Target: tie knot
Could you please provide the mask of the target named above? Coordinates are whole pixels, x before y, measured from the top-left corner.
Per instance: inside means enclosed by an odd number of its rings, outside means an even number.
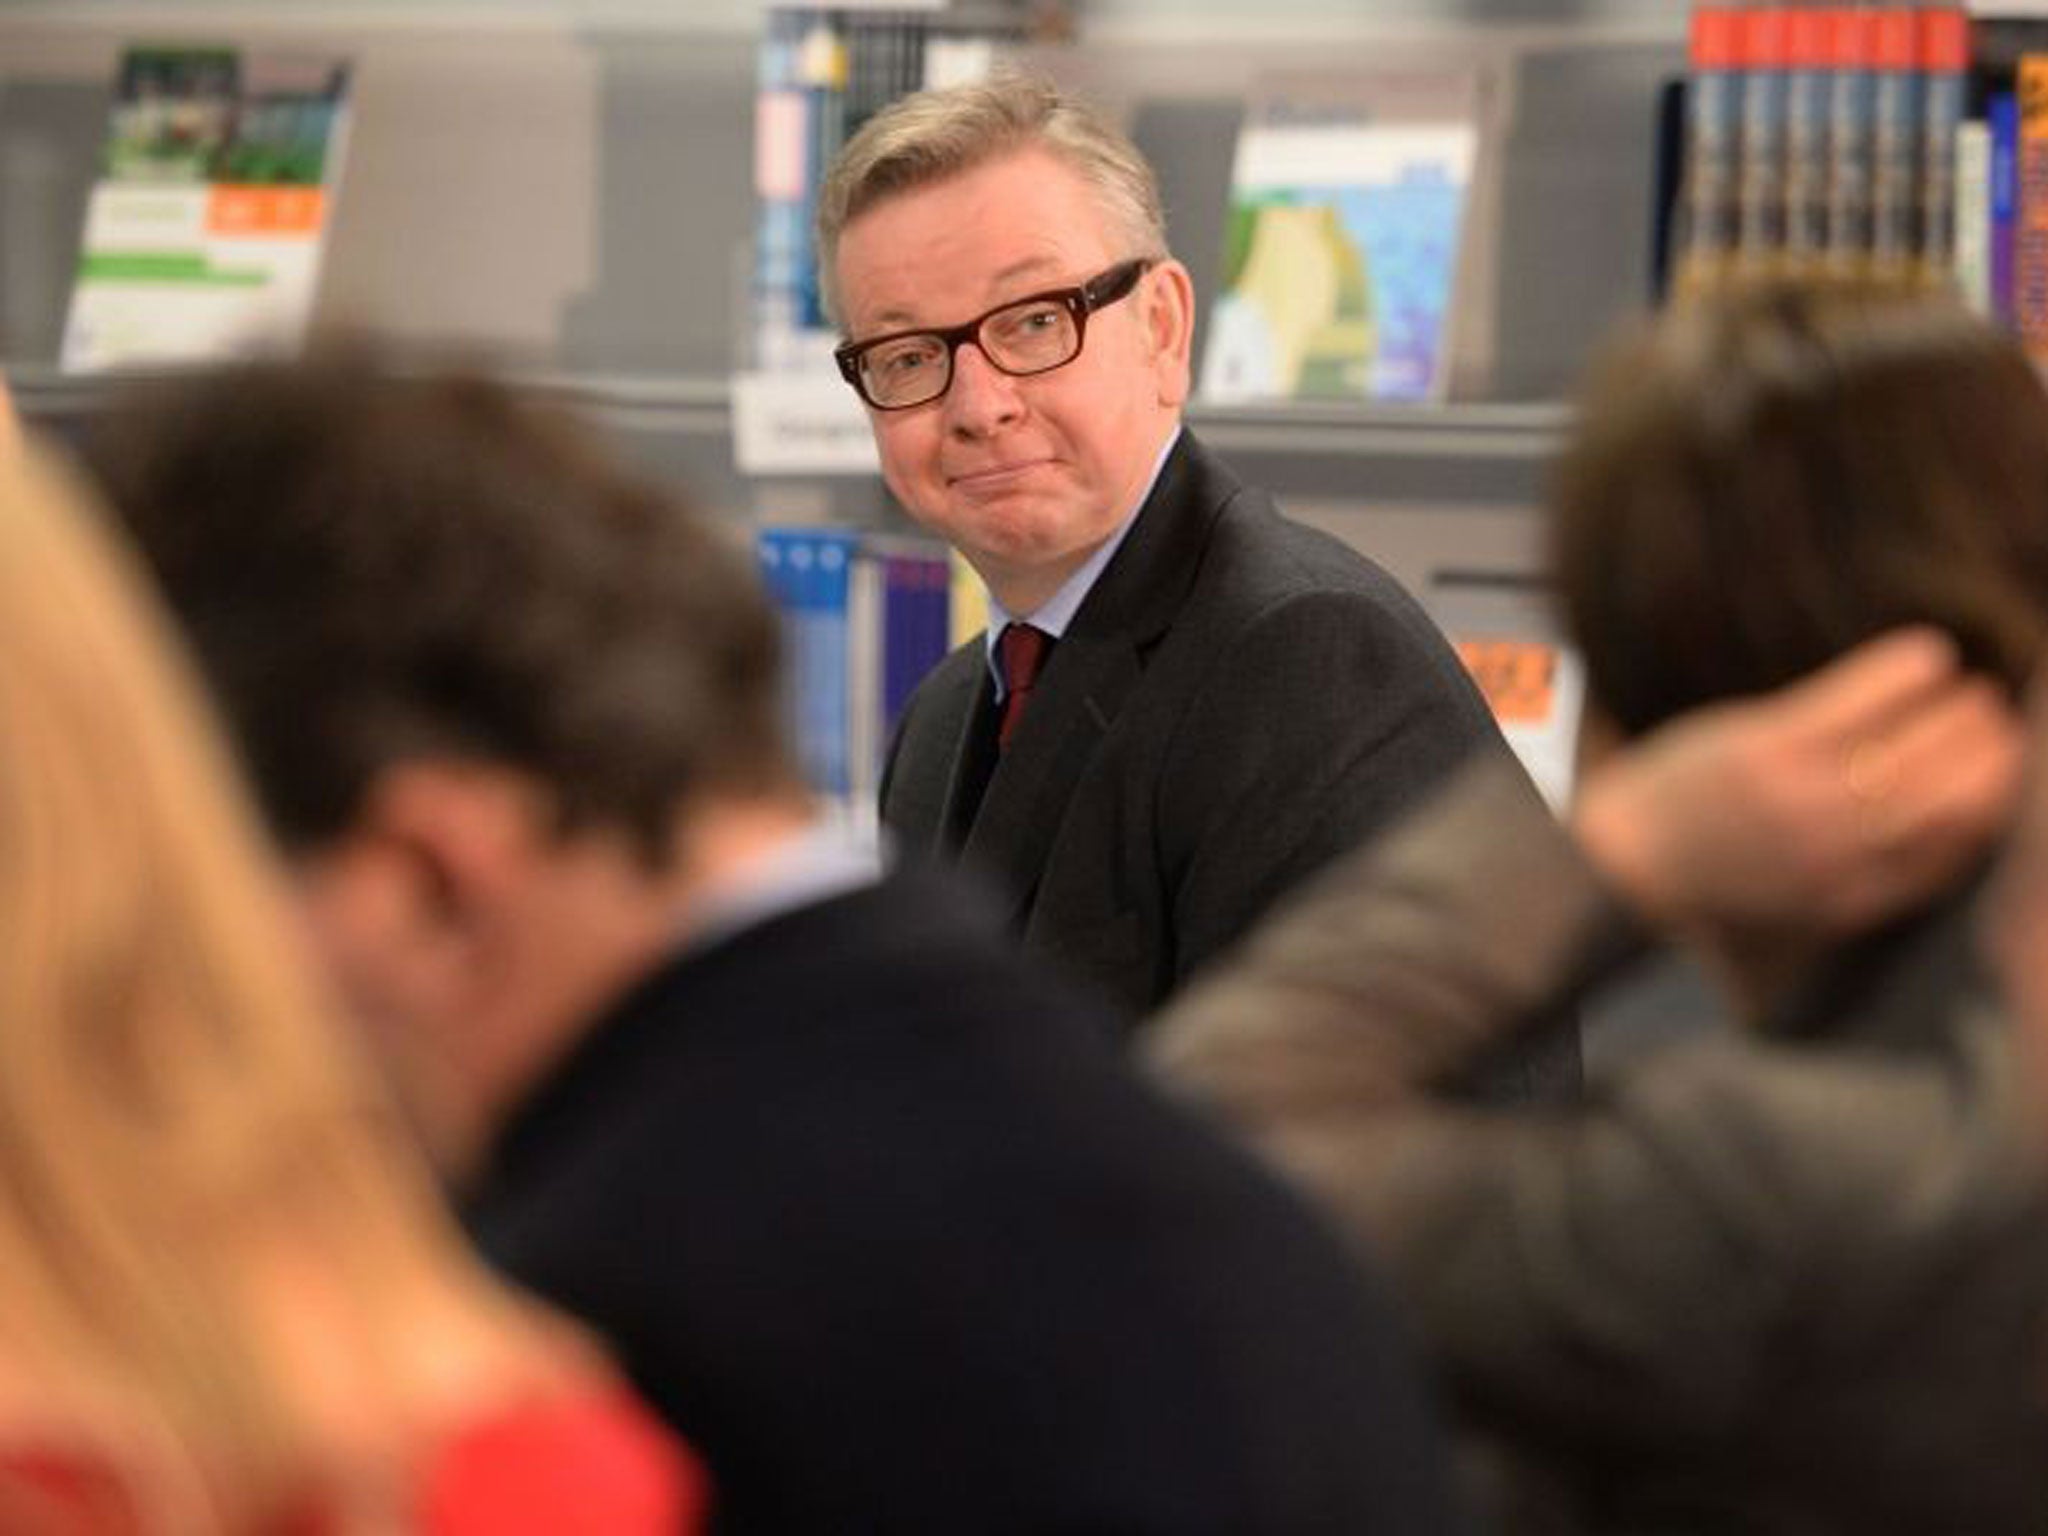
[[[999,637],[998,646],[1006,689],[1010,694],[1023,694],[1031,690],[1052,643],[1052,637],[1045,632],[1024,623],[1008,623]]]

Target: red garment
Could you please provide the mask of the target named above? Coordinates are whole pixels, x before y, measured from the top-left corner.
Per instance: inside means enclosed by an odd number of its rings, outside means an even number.
[[[140,1536],[141,1528],[129,1489],[114,1470],[92,1459],[47,1448],[15,1448],[0,1451],[0,1529],[12,1536]]]
[[[704,1530],[710,1500],[708,1478],[679,1441],[624,1392],[548,1398],[478,1422],[450,1438],[423,1477],[415,1520],[421,1536],[680,1536]]]
[[[441,1445],[421,1473],[411,1528],[419,1536],[692,1536],[705,1529],[710,1497],[707,1476],[685,1447],[624,1392],[607,1390],[535,1399],[461,1427]],[[44,1449],[0,1450],[0,1526],[7,1536],[138,1536],[145,1529],[129,1488],[112,1470],[85,1456]],[[317,1495],[286,1519],[266,1525],[271,1536],[331,1536],[340,1528]]]

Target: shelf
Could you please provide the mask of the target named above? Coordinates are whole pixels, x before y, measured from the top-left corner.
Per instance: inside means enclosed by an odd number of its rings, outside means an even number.
[[[1567,421],[1567,407],[1555,402],[1394,406],[1361,404],[1207,405],[1196,402],[1187,411],[1187,423],[1220,452],[1541,461],[1555,452]],[[731,429],[731,388],[721,376],[518,375],[521,387],[632,431],[722,436]],[[78,375],[29,364],[8,369],[9,383],[24,414],[37,419],[77,417],[93,412],[120,385],[150,374]]]
[[[1187,423],[1221,453],[1274,454],[1544,462],[1558,449],[1568,418],[1568,407],[1556,402],[1472,403],[1435,406],[1348,405],[1190,406]]]
[[[1374,506],[1528,509],[1540,504],[1546,472],[1567,431],[1568,407],[1557,401],[1409,406],[1191,406],[1186,423],[1250,483],[1269,489],[1284,502],[1345,503]],[[732,390],[724,376],[516,375],[522,389],[589,415],[639,462],[686,485],[707,504],[740,512],[763,503],[786,506],[792,493],[821,500],[836,516],[857,522],[893,516],[878,477],[869,475],[742,476],[732,463]],[[76,376],[48,367],[10,368],[9,381],[23,416],[69,438],[80,438],[115,389],[144,375]]]

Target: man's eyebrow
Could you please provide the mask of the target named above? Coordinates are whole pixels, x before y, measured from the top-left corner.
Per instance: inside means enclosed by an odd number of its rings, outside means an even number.
[[[995,275],[994,281],[1000,283],[1041,271],[1057,271],[1064,263],[1049,255],[1035,255],[1018,260],[999,270]]]
[[[1034,255],[1009,264],[994,274],[991,284],[998,285],[1040,272],[1057,272],[1065,264],[1050,255]],[[921,320],[899,306],[881,310],[872,317],[872,332],[876,334],[931,325],[931,321]]]

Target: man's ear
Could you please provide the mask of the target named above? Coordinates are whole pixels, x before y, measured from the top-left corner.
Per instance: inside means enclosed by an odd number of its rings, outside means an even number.
[[[384,770],[366,796],[357,825],[357,840],[382,850],[403,872],[416,922],[455,938],[470,938],[490,928],[508,900],[519,891],[548,837],[545,807],[529,779],[502,769],[429,759]]]
[[[548,831],[538,794],[519,776],[469,765],[428,761],[386,769],[372,784],[349,831],[302,868],[301,890],[313,934],[339,984],[359,1014],[395,1027],[410,1027],[466,1009],[503,964],[506,921]]]
[[[1159,405],[1176,410],[1186,402],[1191,388],[1191,356],[1194,321],[1193,283],[1185,266],[1171,257],[1147,273],[1141,293],[1142,318],[1156,379]]]

